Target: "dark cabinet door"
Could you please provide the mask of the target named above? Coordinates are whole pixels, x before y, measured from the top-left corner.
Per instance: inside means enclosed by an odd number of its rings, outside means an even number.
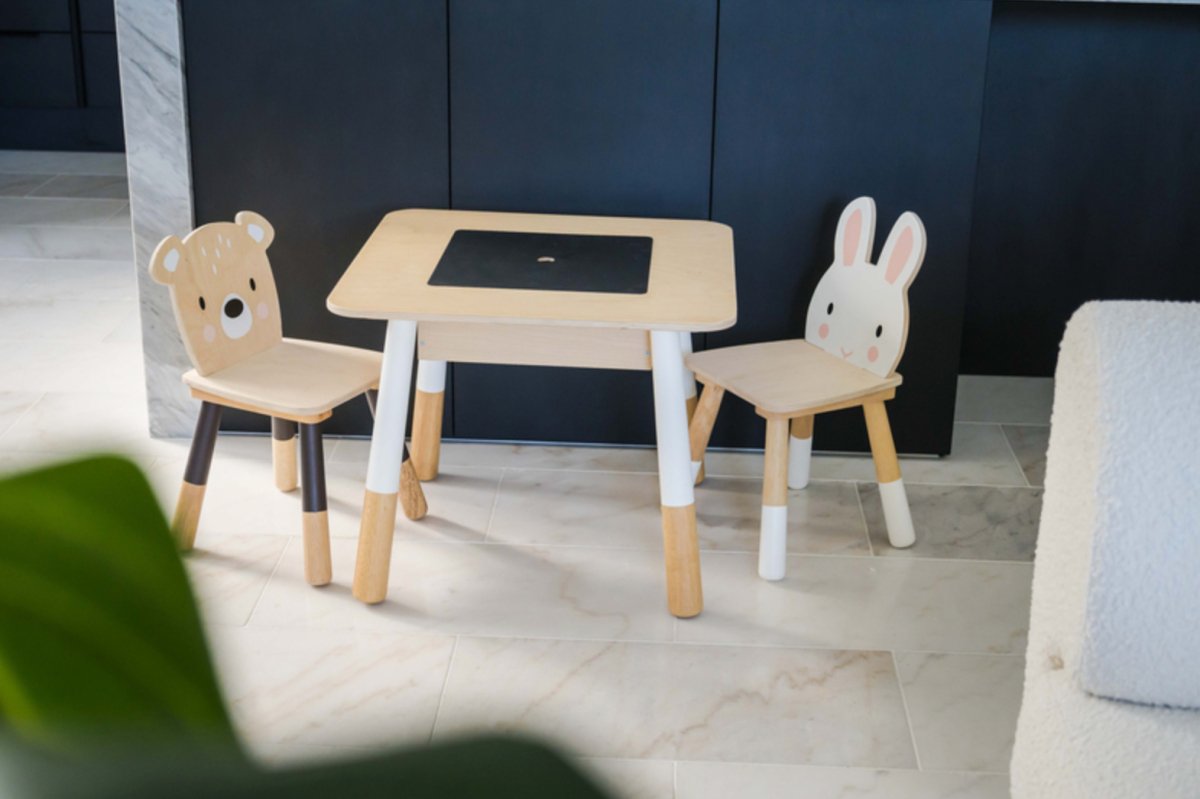
[[[929,244],[923,269],[911,290],[911,332],[900,370],[906,380],[890,407],[897,446],[901,451],[944,454],[950,450],[970,229],[991,6],[987,0],[805,0],[721,0],[712,217],[733,227],[738,268],[739,322],[735,329],[708,335],[709,347],[803,335],[805,312],[814,284],[832,260],[834,230],[842,207],[857,195],[873,195],[878,205],[876,256],[899,213],[911,209],[923,217]],[[744,403],[728,399],[714,434],[714,445],[762,446],[763,424]],[[861,411],[826,414],[818,420],[815,444],[820,449],[865,450],[866,438]]]
[[[457,208],[609,215],[706,218],[708,213],[716,21],[716,0],[621,0],[599,3],[588,0],[514,0],[497,4],[450,0],[452,204]],[[455,431],[458,436],[529,440],[646,443],[655,440],[649,373],[463,365],[455,367]]]
[[[281,299],[285,335],[382,348],[385,325],[333,316],[325,307],[325,297],[384,214],[403,206],[446,207],[448,196],[445,0],[373,1],[334,4],[320,0],[245,3],[238,0],[185,0],[182,7],[196,223],[232,219],[237,210],[250,209],[262,213],[277,229],[270,254]],[[331,432],[370,432],[366,402],[351,403],[326,424]],[[231,415],[231,424],[242,429],[265,429],[262,421]]]

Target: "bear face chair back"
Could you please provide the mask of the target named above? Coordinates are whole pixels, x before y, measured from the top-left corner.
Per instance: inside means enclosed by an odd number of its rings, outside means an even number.
[[[163,239],[151,257],[149,271],[154,280],[169,287],[178,328],[194,368],[182,377],[201,407],[172,524],[182,550],[190,549],[194,542],[223,406],[271,416],[275,485],[285,493],[302,484],[303,529],[306,579],[313,585],[324,585],[332,579],[321,423],[339,405],[364,393],[371,405],[380,374],[381,354],[370,350],[283,337],[278,293],[267,253],[275,231],[262,215],[244,210],[231,222],[213,222],[196,228],[182,240],[172,235]],[[401,502],[407,517],[420,518],[426,511],[422,489],[406,456],[402,472]],[[299,433],[303,481],[298,476],[296,438]]]
[[[877,263],[871,263],[875,229],[875,202],[862,196],[845,207],[837,224],[833,261],[819,281],[808,308],[805,339],[752,344],[705,351],[688,357],[687,363],[705,387],[690,426],[693,472],[701,475],[702,460],[725,390],[753,404],[767,424],[759,563],[759,574],[766,579],[783,579],[786,569],[787,490],[803,488],[808,484],[814,415],[861,405],[864,412],[890,544],[900,549],[914,544],[915,535],[885,406],[903,380],[895,370],[904,352],[909,326],[908,291],[924,260],[927,239],[921,219],[911,211],[901,215],[886,240]]]

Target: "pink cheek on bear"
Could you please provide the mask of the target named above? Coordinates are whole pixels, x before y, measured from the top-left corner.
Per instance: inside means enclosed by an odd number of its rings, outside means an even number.
[[[203,330],[203,336],[206,342],[211,343],[216,339],[216,328],[212,325],[206,325]]]
[[[260,302],[256,307],[256,311],[258,318],[262,319],[266,319],[269,313],[269,309],[268,305],[264,302]]]
[[[878,359],[879,355],[879,351],[877,347],[873,346],[868,349],[867,356],[868,360],[873,363]]]
[[[828,324],[822,323],[818,329],[818,334],[821,339],[826,339],[829,334],[829,328]]]

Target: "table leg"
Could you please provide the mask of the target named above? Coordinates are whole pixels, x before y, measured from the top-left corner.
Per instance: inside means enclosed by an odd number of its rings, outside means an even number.
[[[703,603],[687,416],[682,345],[679,333],[652,331],[651,346],[658,463],[662,512],[668,603],[671,614],[683,618],[700,614]]]
[[[417,475],[421,481],[430,481],[436,478],[439,468],[441,436],[443,417],[447,363],[443,361],[418,360],[412,438],[412,458]]]
[[[392,319],[388,324],[368,467],[353,588],[355,598],[367,603],[378,603],[386,598],[397,505],[397,497],[405,448],[405,436],[416,339],[416,322]]]
[[[686,403],[687,418],[689,425],[695,414],[698,402],[695,374],[687,368],[685,362],[683,370],[684,392]],[[693,485],[702,483],[704,479],[704,470],[703,455],[699,459],[692,460]],[[679,332],[682,355],[684,359],[693,352],[692,334],[688,332]]]

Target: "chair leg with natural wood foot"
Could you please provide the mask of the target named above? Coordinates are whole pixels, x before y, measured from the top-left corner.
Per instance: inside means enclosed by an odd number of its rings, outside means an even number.
[[[422,360],[418,362],[412,426],[412,462],[417,477],[422,481],[431,481],[437,477],[439,470],[441,435],[443,420],[447,363],[443,361]]]
[[[300,445],[303,470],[302,491],[304,566],[306,579],[311,585],[320,586],[328,584],[332,578],[329,526],[325,480],[323,443],[319,424],[300,424]]]
[[[196,425],[187,463],[171,526],[181,550],[187,551],[193,547],[216,441],[222,411],[221,406],[203,401]]]
[[[296,422],[273,416],[271,420],[272,436],[272,454],[275,484],[278,490],[286,493],[295,490],[298,485],[297,450],[297,438],[298,428]]]
[[[711,384],[705,386],[694,411],[689,415],[689,438],[693,477],[696,484],[701,483],[704,478],[704,457],[725,391],[720,385]]]
[[[790,432],[788,448],[788,471],[787,484],[789,489],[803,489],[807,487],[810,478],[810,474],[814,420],[812,415],[791,418],[790,422]]]
[[[766,580],[782,580],[786,573],[789,459],[788,454],[789,424],[787,419],[782,417],[767,417],[764,468],[763,498],[760,530],[759,563],[758,567],[759,575]]]
[[[863,406],[873,458],[875,464],[880,497],[889,543],[896,548],[907,548],[915,543],[915,532],[885,406],[882,401],[867,402]]]

